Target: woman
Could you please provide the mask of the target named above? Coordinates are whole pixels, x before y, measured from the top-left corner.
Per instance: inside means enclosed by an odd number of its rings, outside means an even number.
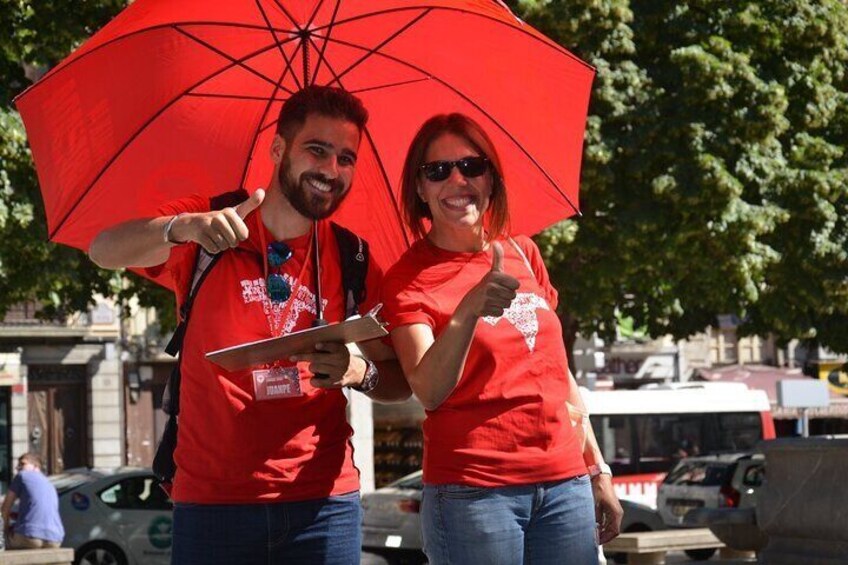
[[[617,535],[622,511],[613,493],[610,476],[591,432],[580,434],[584,420],[575,414],[581,425],[573,426],[566,402],[581,410],[583,405],[567,364],[560,323],[555,313],[557,298],[538,250],[528,237],[509,238],[507,196],[499,158],[491,141],[480,126],[464,115],[437,115],[426,122],[413,140],[404,165],[402,196],[405,221],[419,239],[384,278],[383,300],[394,346],[412,390],[425,407],[424,492],[422,507],[424,548],[431,564],[596,563],[598,557],[594,508],[597,504],[601,543]]]

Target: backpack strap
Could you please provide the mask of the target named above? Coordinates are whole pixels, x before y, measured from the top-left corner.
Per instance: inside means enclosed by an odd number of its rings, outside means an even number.
[[[207,273],[222,254],[211,254],[205,251],[202,247],[198,245],[198,252],[196,257],[193,277],[186,294],[186,298],[180,309],[177,327],[171,339],[165,348],[165,352],[172,356],[176,356],[181,350],[187,323],[194,299]],[[248,198],[247,192],[243,188],[210,198],[210,209],[214,211],[237,205]]]
[[[174,459],[178,429],[178,415],[180,410],[181,356],[179,356],[177,363],[168,379],[162,398],[162,409],[168,416],[163,433],[153,461],[153,471],[162,482],[162,486],[170,497],[170,486],[177,468]],[[164,350],[170,355],[177,356],[181,351],[190,314],[194,300],[204,280],[223,253],[211,254],[199,246],[195,261],[194,274],[179,312],[179,321],[174,333]],[[219,210],[236,205],[248,198],[247,191],[240,189],[211,198],[210,203],[210,210]]]
[[[341,263],[342,281],[342,288],[345,299],[345,313],[343,317],[347,318],[358,313],[358,307],[366,299],[366,278],[370,259],[368,243],[353,232],[331,221],[339,250],[339,255]]]

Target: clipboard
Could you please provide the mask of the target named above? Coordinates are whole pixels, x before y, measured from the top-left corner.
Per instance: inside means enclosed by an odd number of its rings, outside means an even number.
[[[205,358],[229,371],[241,370],[252,366],[267,364],[297,354],[312,351],[316,343],[344,342],[348,343],[365,341],[389,335],[383,324],[376,315],[383,304],[379,304],[363,316],[350,318],[342,322],[302,330],[278,337],[265,339],[229,347],[206,353]]]

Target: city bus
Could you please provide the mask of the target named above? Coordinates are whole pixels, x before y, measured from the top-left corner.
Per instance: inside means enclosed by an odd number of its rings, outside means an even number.
[[[668,385],[650,385],[637,390],[597,391],[581,390],[599,446],[613,473],[613,483],[618,497],[656,508],[657,489],[667,472],[683,457],[753,450],[759,441],[776,437],[767,394],[761,390],[750,390],[744,383],[681,383]]]

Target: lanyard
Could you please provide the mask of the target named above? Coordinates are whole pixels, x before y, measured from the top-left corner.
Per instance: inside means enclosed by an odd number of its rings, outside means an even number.
[[[284,302],[275,302],[270,299],[267,288],[267,281],[269,273],[269,267],[267,253],[267,242],[265,236],[265,228],[261,213],[261,207],[256,210],[258,215],[257,219],[259,224],[258,228],[263,260],[263,270],[266,283],[263,307],[272,337],[281,337],[285,332],[284,325],[290,314],[295,299],[301,288],[309,288],[300,281],[302,281],[311,256],[312,247],[317,234],[310,236],[309,245],[298,276],[293,282],[290,297]]]

